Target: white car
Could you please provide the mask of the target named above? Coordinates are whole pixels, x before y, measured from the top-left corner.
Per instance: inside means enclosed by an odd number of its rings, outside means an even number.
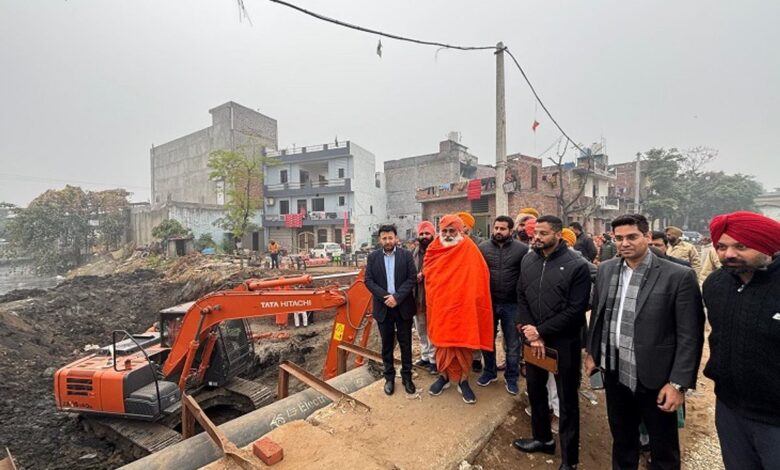
[[[323,243],[317,244],[314,248],[310,250],[310,256],[313,258],[322,258],[327,257],[332,258],[335,256],[343,256],[343,250],[339,244],[330,242]]]

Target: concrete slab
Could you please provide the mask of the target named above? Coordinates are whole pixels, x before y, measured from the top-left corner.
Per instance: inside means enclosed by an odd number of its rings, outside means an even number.
[[[417,396],[411,397],[405,394],[398,379],[395,394],[389,397],[383,393],[384,381],[379,381],[354,393],[354,397],[372,407],[371,411],[347,409],[344,405],[335,404],[318,411],[303,422],[291,422],[267,434],[284,449],[285,459],[273,467],[280,470],[305,468],[310,469],[325,469],[340,468],[428,470],[455,469],[464,460],[471,461],[488,441],[492,433],[504,420],[518,398],[508,394],[501,381],[482,388],[471,382],[477,396],[477,404],[471,405],[464,403],[454,384],[438,397],[429,396],[427,389],[436,378],[422,375],[415,382],[420,390]],[[225,468],[209,466],[209,470]]]

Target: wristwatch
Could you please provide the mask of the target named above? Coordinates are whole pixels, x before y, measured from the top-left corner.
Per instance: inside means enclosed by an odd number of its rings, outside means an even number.
[[[669,383],[673,388],[679,392],[684,394],[687,392],[687,388],[679,384],[673,382],[669,382]]]

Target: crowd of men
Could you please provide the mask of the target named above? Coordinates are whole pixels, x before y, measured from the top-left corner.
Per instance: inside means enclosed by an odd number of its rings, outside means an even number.
[[[395,393],[394,346],[400,346],[402,386],[407,394],[418,393],[412,377],[412,325],[419,335],[421,358],[415,363],[437,376],[427,393],[437,397],[453,384],[467,405],[478,400],[470,381],[471,372],[481,372],[474,383],[485,388],[496,382],[501,369],[507,394],[518,395],[520,375],[525,375],[532,435],[511,442],[521,452],[555,454],[554,432],[559,434],[561,469],[575,469],[579,462],[580,427],[579,392],[583,371],[595,387],[604,388],[612,440],[612,469],[637,469],[642,447],[649,450],[652,469],[680,469],[679,425],[683,422],[685,396],[696,387],[704,342],[705,311],[711,327],[709,339],[710,355],[703,374],[714,381],[717,403],[715,420],[726,469],[780,469],[780,242],[780,222],[755,213],[741,211],[715,217],[710,224],[713,246],[701,264],[698,249],[681,238],[682,231],[675,227],[653,232],[644,215],[626,214],[611,221],[611,231],[593,240],[576,221],[566,228],[560,218],[525,207],[515,219],[502,214],[494,219],[490,239],[482,241],[473,235],[474,218],[467,212],[442,216],[437,227],[427,220],[419,224],[417,245],[412,252],[400,247],[395,226],[383,225],[379,230],[380,247],[368,256],[365,281],[373,297],[373,313],[381,337],[386,394]],[[502,334],[505,364],[496,364],[496,335]],[[554,356],[554,367],[544,360]]]

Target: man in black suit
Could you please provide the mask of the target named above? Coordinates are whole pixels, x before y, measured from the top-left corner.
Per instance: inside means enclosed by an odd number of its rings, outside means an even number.
[[[412,338],[411,333],[416,307],[413,295],[413,290],[416,284],[417,274],[411,252],[397,245],[397,231],[395,225],[382,225],[379,229],[379,239],[381,247],[368,255],[365,278],[365,284],[373,296],[373,316],[377,323],[382,345],[381,349],[386,383],[384,388],[385,394],[393,395],[395,372],[393,353],[396,337],[401,351],[401,376],[405,391],[412,395],[417,391],[412,379]]]
[[[696,273],[691,269],[658,257],[649,250],[651,235],[647,219],[641,215],[630,214],[617,217],[612,223],[615,240],[621,257],[600,263],[595,286],[585,362],[585,373],[591,375],[601,369],[604,374],[608,418],[613,439],[612,469],[637,469],[639,457],[639,423],[643,420],[649,432],[652,469],[680,469],[680,457],[676,410],[683,404],[686,391],[695,387],[703,346],[704,313]]]

